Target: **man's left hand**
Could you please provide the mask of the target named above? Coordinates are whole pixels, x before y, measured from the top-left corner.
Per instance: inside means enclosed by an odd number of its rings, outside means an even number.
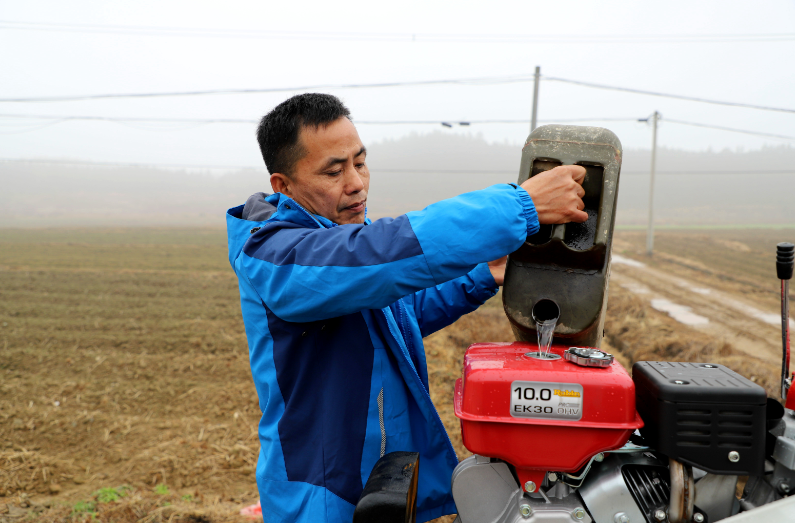
[[[507,256],[498,259],[487,263],[494,279],[498,286],[502,286],[503,284],[507,261]]]

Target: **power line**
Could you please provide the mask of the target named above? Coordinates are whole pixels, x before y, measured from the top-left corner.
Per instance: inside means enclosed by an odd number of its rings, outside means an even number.
[[[119,123],[190,124],[198,125],[217,124],[257,124],[260,120],[250,119],[218,118],[199,119],[189,118],[155,118],[133,117],[114,117],[79,115],[50,115],[16,114],[0,114],[0,118],[12,118],[50,120],[50,122],[19,131],[5,132],[0,131],[0,134],[13,134],[29,132],[67,121],[99,121]],[[527,124],[527,120],[513,119],[447,120],[354,120],[355,125],[443,125],[447,127],[491,124]],[[765,137],[789,140],[795,140],[795,136],[791,136],[687,121],[666,118],[662,121],[678,124]],[[538,121],[545,123],[611,122],[636,122],[638,118],[616,117],[607,117],[599,118],[589,117],[587,118],[555,119],[544,119]]]
[[[98,121],[125,124],[137,123],[141,125],[131,127],[140,129],[162,131],[185,130],[208,124],[243,124],[252,125],[257,124],[260,120],[244,119],[195,119],[161,118],[119,117],[80,116],[31,115],[0,114],[0,118],[15,118],[51,120],[42,124],[32,124],[22,130],[0,131],[0,135],[22,134],[38,130],[69,121]],[[498,119],[485,120],[450,121],[434,120],[354,120],[355,125],[440,125],[450,128],[455,125],[466,127],[473,125],[492,124],[519,124],[526,125],[526,120]],[[619,121],[634,122],[637,118],[577,118],[557,120],[540,120],[544,122],[557,123],[577,123]],[[183,124],[189,127],[154,127],[142,125],[147,123],[154,124]]]
[[[126,117],[116,117],[77,115],[46,115],[24,114],[14,114],[7,113],[0,114],[0,118],[12,118],[35,119],[65,121],[97,121],[120,122],[140,122],[163,123],[192,123],[211,124],[220,123],[247,124],[258,123],[260,120],[248,119],[220,118],[197,119],[191,118],[166,118]]]
[[[715,34],[636,34],[632,35],[566,34],[500,34],[406,33],[331,32],[323,31],[284,31],[240,29],[171,27],[115,25],[101,25],[66,23],[44,23],[1,20],[0,29],[29,31],[93,33],[120,35],[211,38],[226,38],[247,39],[256,38],[290,40],[363,41],[426,43],[611,43],[713,43],[738,42],[743,43],[795,41],[795,33]]]
[[[181,168],[190,169],[257,170],[264,170],[265,166],[217,165],[174,164],[129,163],[119,162],[97,162],[73,160],[54,160],[11,158],[0,158],[0,162],[7,163],[29,163],[42,164],[100,166],[177,169]],[[768,169],[750,170],[716,170],[658,170],[657,174],[673,176],[678,175],[770,175],[795,174],[795,169],[772,170]],[[516,170],[495,169],[493,170],[479,169],[382,169],[378,168],[374,172],[397,174],[495,174],[505,174],[516,175]],[[620,176],[647,176],[649,171],[622,171]]]
[[[770,137],[789,140],[795,140],[795,137],[791,136],[760,132],[728,127],[718,126],[700,123],[679,120],[671,119],[663,119],[664,122],[668,122],[685,125],[726,131],[753,135]]]
[[[68,160],[55,160],[12,158],[0,158],[0,162],[5,163],[27,163],[42,164],[65,165],[99,166],[122,167],[176,169],[212,169],[235,170],[264,170],[266,166],[216,165],[182,164],[168,164],[111,162]]]
[[[24,134],[25,133],[37,131],[51,126],[61,122],[48,122],[36,124],[30,124],[23,129],[17,129],[13,131],[0,131],[0,135]]]
[[[653,96],[670,98],[683,100],[711,104],[771,111],[791,113],[795,113],[795,109],[766,106],[736,102],[723,101],[683,95],[674,94],[607,85],[555,77],[543,76],[543,80],[553,81],[571,84],[586,87],[625,92]]]
[[[211,124],[223,123],[236,124],[259,124],[259,119],[212,118],[208,119],[182,118],[156,118],[134,117],[116,117],[69,115],[50,115],[16,114],[7,113],[0,114],[0,118],[16,118],[33,119],[56,120],[60,122],[77,120],[82,121],[137,122],[168,123],[188,123]],[[450,123],[459,125],[486,124],[527,124],[526,120],[514,119],[496,119],[462,120],[448,119],[446,120],[354,120],[355,124],[374,125],[417,125]],[[614,117],[598,118],[587,117],[589,118],[557,119],[539,120],[546,122],[626,121],[636,121],[636,118],[623,117],[619,118]]]
[[[462,85],[488,85],[524,82],[532,79],[532,75],[516,75],[515,76],[489,77],[458,79],[390,82],[367,84],[327,84],[304,86],[268,88],[238,89],[222,89],[187,91],[136,93],[119,93],[103,94],[21,98],[2,98],[0,102],[12,102],[16,103],[33,102],[53,102],[124,98],[146,98],[184,96],[241,94],[255,94],[317,90],[379,88],[402,87],[457,84]]]
[[[534,74],[508,76],[416,81],[401,81],[366,84],[331,84],[289,87],[243,89],[224,89],[166,92],[132,93],[120,93],[21,98],[1,98],[0,103],[54,102],[127,98],[144,98],[210,95],[256,94],[318,90],[411,87],[437,85],[493,85],[534,81]],[[557,77],[541,76],[542,80],[559,82],[586,87],[696,102],[727,106],[788,113],[795,113],[795,109],[710,99],[691,96],[652,91],[588,82]]]

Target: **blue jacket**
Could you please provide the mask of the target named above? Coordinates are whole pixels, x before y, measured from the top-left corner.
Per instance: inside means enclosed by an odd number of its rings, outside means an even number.
[[[259,429],[260,449],[256,475],[265,522],[351,522],[354,507],[376,460],[385,453],[397,450],[420,452],[417,522],[456,512],[449,483],[458,460],[429,394],[428,376],[422,338],[450,324],[464,314],[471,312],[496,293],[497,287],[485,263],[514,251],[539,227],[533,202],[522,188],[505,183],[436,203],[426,209],[359,225],[338,225],[307,211],[282,194],[258,197],[259,208],[243,217],[244,205],[227,211],[229,259],[237,275],[252,371],[262,413]]]

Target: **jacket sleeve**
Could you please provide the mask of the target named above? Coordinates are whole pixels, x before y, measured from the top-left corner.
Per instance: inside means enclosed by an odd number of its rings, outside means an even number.
[[[486,263],[482,263],[472,271],[465,275],[442,284],[419,291],[414,294],[412,305],[419,325],[422,337],[425,337],[453,323],[462,316],[475,310],[498,292],[499,287],[494,280]]]
[[[421,211],[411,212],[394,219],[388,218],[378,220],[369,225],[344,225],[326,229],[310,229],[283,222],[268,223],[249,239],[235,263],[237,274],[243,273],[269,309],[283,320],[294,322],[315,321],[352,313],[360,310],[383,308],[404,296],[468,274],[480,263],[496,259],[516,250],[528,236],[538,231],[538,220],[532,200],[522,188],[507,183],[435,203]]]

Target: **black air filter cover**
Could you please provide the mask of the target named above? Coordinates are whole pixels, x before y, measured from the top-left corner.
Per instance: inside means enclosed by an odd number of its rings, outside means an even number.
[[[724,366],[716,364],[679,362],[638,362],[633,365],[633,379],[636,389],[636,407],[645,424],[640,433],[653,448],[671,458],[716,474],[743,475],[762,475],[764,465],[766,393],[761,387]],[[739,458],[735,460],[732,452],[736,452]]]

